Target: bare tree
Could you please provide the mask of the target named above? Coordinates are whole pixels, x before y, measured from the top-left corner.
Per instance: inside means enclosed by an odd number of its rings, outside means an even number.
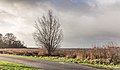
[[[0,47],[3,48],[5,43],[3,41],[3,36],[0,32]]]
[[[6,33],[5,38],[4,36],[4,41],[7,45],[8,43],[9,48],[10,46],[16,39],[16,38],[13,33]]]
[[[41,47],[46,49],[48,53],[48,55],[52,55],[50,54],[57,49],[59,47],[60,47],[63,36],[62,29],[59,27],[61,26],[58,19],[54,16],[53,15],[52,11],[50,9],[48,12],[48,16],[42,16],[42,18],[38,18],[36,22],[35,20],[36,25],[35,23],[35,27],[37,30],[34,34],[34,38],[38,45],[41,46]]]
[[[0,32],[0,40],[2,40],[3,36]]]
[[[3,46],[3,48],[27,48],[24,46],[24,43],[22,43],[21,41],[18,40],[16,40],[16,36],[13,33],[6,33],[5,36],[3,37],[3,41],[2,44],[4,44],[2,45]],[[1,35],[0,35],[1,36]],[[4,46],[3,45],[4,45]]]

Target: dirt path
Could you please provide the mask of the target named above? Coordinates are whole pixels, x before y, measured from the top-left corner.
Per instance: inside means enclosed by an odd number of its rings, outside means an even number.
[[[24,64],[28,66],[36,67],[41,68],[44,70],[105,70],[103,69],[99,69],[86,66],[78,64],[72,64],[60,62],[46,61],[36,59],[28,58],[22,58],[14,56],[9,56],[0,54],[0,60],[3,61],[7,61],[19,63]]]

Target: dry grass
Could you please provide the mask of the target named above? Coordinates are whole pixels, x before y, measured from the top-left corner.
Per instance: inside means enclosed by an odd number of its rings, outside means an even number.
[[[110,43],[106,44],[99,48],[97,47],[86,49],[79,49],[81,48],[73,49],[68,48],[66,49],[62,49],[64,48],[58,49],[53,53],[52,54],[56,56],[62,57],[73,58],[81,60],[86,60],[91,62],[91,63],[95,62],[99,63],[103,64],[101,63],[108,64],[112,64],[110,63],[115,64],[119,64],[120,62],[120,48],[116,45],[113,43]],[[19,55],[34,56],[43,56],[48,53],[46,51],[45,49],[34,49],[22,48],[18,49],[17,47],[17,49],[13,48],[9,48],[5,49],[0,49],[0,53],[3,54],[12,54]]]
[[[107,64],[112,64],[110,63],[115,64],[119,64],[120,62],[120,47],[119,47],[115,44],[111,42],[111,43],[106,44],[101,47],[95,47],[88,50],[79,50],[77,53],[77,57],[75,58],[82,60],[88,60],[92,62],[98,62],[102,64],[102,63]]]
[[[43,55],[47,52],[44,51],[44,49],[32,49],[22,48],[16,49],[18,48],[7,48],[5,49],[0,49],[0,53],[3,54],[9,54],[22,55],[32,56]]]

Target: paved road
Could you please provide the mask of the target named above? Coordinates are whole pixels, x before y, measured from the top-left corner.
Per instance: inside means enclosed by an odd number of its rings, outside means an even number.
[[[19,63],[24,64],[28,66],[36,67],[41,68],[44,70],[106,70],[104,69],[99,69],[86,66],[78,64],[72,64],[60,62],[46,61],[36,59],[28,58],[22,58],[14,56],[8,56],[0,54],[0,60],[7,61],[9,61]]]

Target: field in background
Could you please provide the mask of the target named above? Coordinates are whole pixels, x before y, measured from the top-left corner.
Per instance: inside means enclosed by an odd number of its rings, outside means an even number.
[[[47,52],[45,49],[37,48],[3,48],[5,49],[0,49],[0,54],[12,54],[19,55],[32,56],[43,56],[48,53]],[[73,56],[77,56],[77,53],[81,50],[86,50],[84,51],[89,50],[91,49],[87,49],[73,48],[59,48],[61,49],[57,49],[56,51],[53,52],[55,53],[51,53],[55,56],[66,57]],[[74,57],[69,57],[72,58]]]

